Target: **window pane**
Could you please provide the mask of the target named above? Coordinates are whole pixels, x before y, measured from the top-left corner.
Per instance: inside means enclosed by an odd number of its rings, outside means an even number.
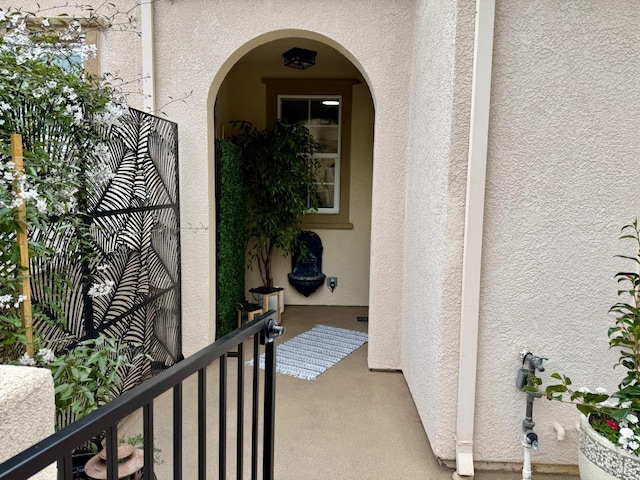
[[[339,126],[310,126],[309,130],[313,137],[320,145],[319,153],[332,153],[337,154],[338,153]]]
[[[329,183],[333,184],[335,181],[335,175],[336,159],[321,159],[321,167],[319,168],[317,180],[320,183],[326,184]]]
[[[335,187],[332,183],[327,185],[318,185],[317,193],[318,205],[319,208],[334,208],[334,193]]]
[[[280,119],[287,123],[297,123],[305,125],[308,125],[308,108],[309,104],[307,99],[281,99],[281,106]]]
[[[338,125],[339,121],[339,102],[335,97],[330,99],[312,99],[310,109],[311,125]],[[338,102],[338,105],[326,105],[322,102],[327,102],[325,101]]]

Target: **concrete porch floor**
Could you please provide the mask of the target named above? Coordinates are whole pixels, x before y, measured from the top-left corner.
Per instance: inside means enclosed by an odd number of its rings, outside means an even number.
[[[314,382],[278,374],[276,383],[275,478],[279,480],[307,480],[405,479],[450,480],[454,471],[441,465],[433,454],[402,373],[398,372],[371,372],[367,366],[367,344],[321,375]],[[367,331],[367,323],[357,321],[357,316],[367,316],[367,307],[318,307],[287,306],[282,318],[285,334],[280,343],[319,324],[362,331]],[[154,402],[155,418],[154,424],[156,445],[160,448],[163,463],[155,466],[158,479],[172,478],[172,429],[171,420],[172,398],[170,391]],[[196,378],[184,383],[184,479],[197,479],[197,457]],[[207,478],[217,478],[218,385],[219,371],[217,363],[207,370],[207,388],[210,393],[207,408],[207,448],[209,469]],[[235,396],[237,360],[231,357],[228,361],[228,442],[227,478],[235,478]],[[518,480],[522,478],[521,472],[476,471],[475,480]],[[119,428],[121,438],[143,431],[140,416],[135,414]],[[245,478],[249,478],[250,408],[245,408]],[[534,480],[578,480],[577,476],[533,473]],[[250,369],[246,368],[245,402],[250,405]]]

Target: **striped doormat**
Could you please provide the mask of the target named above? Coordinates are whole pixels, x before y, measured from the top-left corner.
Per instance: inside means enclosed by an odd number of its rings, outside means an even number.
[[[367,333],[321,325],[317,325],[312,329],[293,338],[276,347],[276,372],[307,380],[315,380],[317,376],[323,373],[368,341]],[[260,357],[260,368],[264,368],[264,353]],[[246,365],[253,365],[253,360],[249,360]]]

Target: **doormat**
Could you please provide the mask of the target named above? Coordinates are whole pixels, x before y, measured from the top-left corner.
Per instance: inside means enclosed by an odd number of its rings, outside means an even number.
[[[317,325],[312,329],[276,346],[276,372],[307,380],[313,380],[368,341],[367,333],[321,325]],[[260,356],[260,368],[264,369],[265,360],[264,353]],[[249,360],[246,365],[253,365],[253,360]]]

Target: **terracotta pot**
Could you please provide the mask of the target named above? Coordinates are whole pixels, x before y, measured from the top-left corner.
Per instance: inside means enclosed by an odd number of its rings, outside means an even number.
[[[595,431],[591,426],[587,418],[582,415],[581,420],[581,432],[579,450],[579,468],[581,480],[640,480],[640,457],[633,455],[618,447]]]

